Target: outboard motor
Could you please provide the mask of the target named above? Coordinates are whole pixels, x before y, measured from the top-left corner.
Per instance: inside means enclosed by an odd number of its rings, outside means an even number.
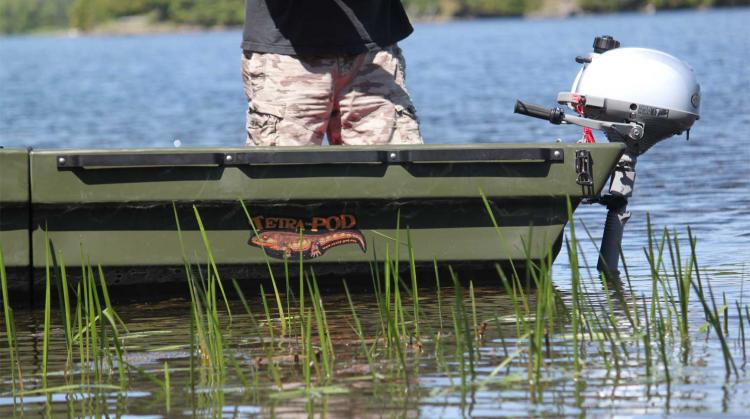
[[[611,177],[609,193],[597,200],[609,208],[601,244],[598,270],[611,279],[619,276],[618,263],[624,225],[630,217],[627,207],[628,199],[632,196],[637,158],[655,144],[676,135],[689,131],[695,121],[699,119],[700,99],[700,87],[691,67],[684,62],[664,52],[641,48],[620,48],[620,43],[608,35],[594,39],[594,53],[575,58],[583,67],[579,72],[570,91],[558,93],[558,103],[569,106],[577,115],[568,114],[561,108],[550,109],[517,101],[514,112],[546,120],[554,124],[574,124],[583,127],[583,136],[579,142],[594,142],[593,130],[603,131],[609,141],[625,143],[626,148]]]

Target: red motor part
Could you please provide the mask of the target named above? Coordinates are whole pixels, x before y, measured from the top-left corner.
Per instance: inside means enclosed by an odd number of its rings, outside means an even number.
[[[586,143],[596,143],[595,138],[592,129],[584,127],[581,142]],[[585,107],[583,103],[580,102],[580,97],[578,97],[579,100],[575,106],[575,109],[579,116],[584,117],[584,111]]]

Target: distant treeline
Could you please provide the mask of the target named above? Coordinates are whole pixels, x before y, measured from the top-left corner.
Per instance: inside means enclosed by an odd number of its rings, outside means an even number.
[[[240,25],[244,18],[244,0],[0,0],[0,33],[15,33],[39,30],[74,28],[87,32],[102,23],[122,17],[136,15],[148,15],[152,21],[202,26],[206,27]],[[561,2],[569,3],[576,10],[596,12],[626,10],[636,10],[648,7],[660,9],[750,5],[750,0],[537,0],[402,0],[412,17],[432,16],[445,18],[475,16],[517,16],[539,11]],[[316,0],[298,0],[303,1],[320,1]]]
[[[658,9],[671,9],[709,7],[720,7],[750,5],[750,0],[403,0],[404,4],[412,15],[436,15],[446,17],[475,16],[518,16],[554,8],[562,3],[571,6],[570,9],[585,12],[599,12],[627,10],[638,10],[651,7]]]
[[[410,15],[415,16],[436,16],[448,18],[453,17],[480,16],[518,16],[538,10],[543,6],[544,0],[403,0],[403,3]]]
[[[0,33],[11,33],[60,28],[74,28],[85,31],[90,30],[97,25],[110,20],[127,16],[148,14],[155,22],[171,22],[177,24],[189,24],[208,27],[217,26],[240,25],[244,20],[244,0],[0,0]]]
[[[592,12],[600,12],[630,10],[638,10],[650,7],[657,9],[680,9],[684,8],[717,7],[745,6],[750,5],[750,0],[577,0],[578,5],[582,10]]]

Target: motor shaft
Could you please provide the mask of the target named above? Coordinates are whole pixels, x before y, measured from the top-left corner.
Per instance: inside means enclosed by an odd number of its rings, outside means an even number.
[[[600,248],[600,257],[597,266],[598,271],[610,279],[619,278],[620,274],[618,267],[622,240],[624,228],[631,215],[627,209],[628,199],[632,196],[636,174],[635,169],[636,157],[626,152],[621,157],[611,177],[609,195],[603,197],[602,203],[607,205],[608,211]]]

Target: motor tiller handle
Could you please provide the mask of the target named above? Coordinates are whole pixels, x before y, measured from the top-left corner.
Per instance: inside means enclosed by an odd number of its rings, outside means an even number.
[[[546,120],[553,124],[561,124],[565,117],[564,111],[560,108],[547,108],[537,105],[525,103],[519,100],[517,100],[514,111],[516,113],[536,118]]]

